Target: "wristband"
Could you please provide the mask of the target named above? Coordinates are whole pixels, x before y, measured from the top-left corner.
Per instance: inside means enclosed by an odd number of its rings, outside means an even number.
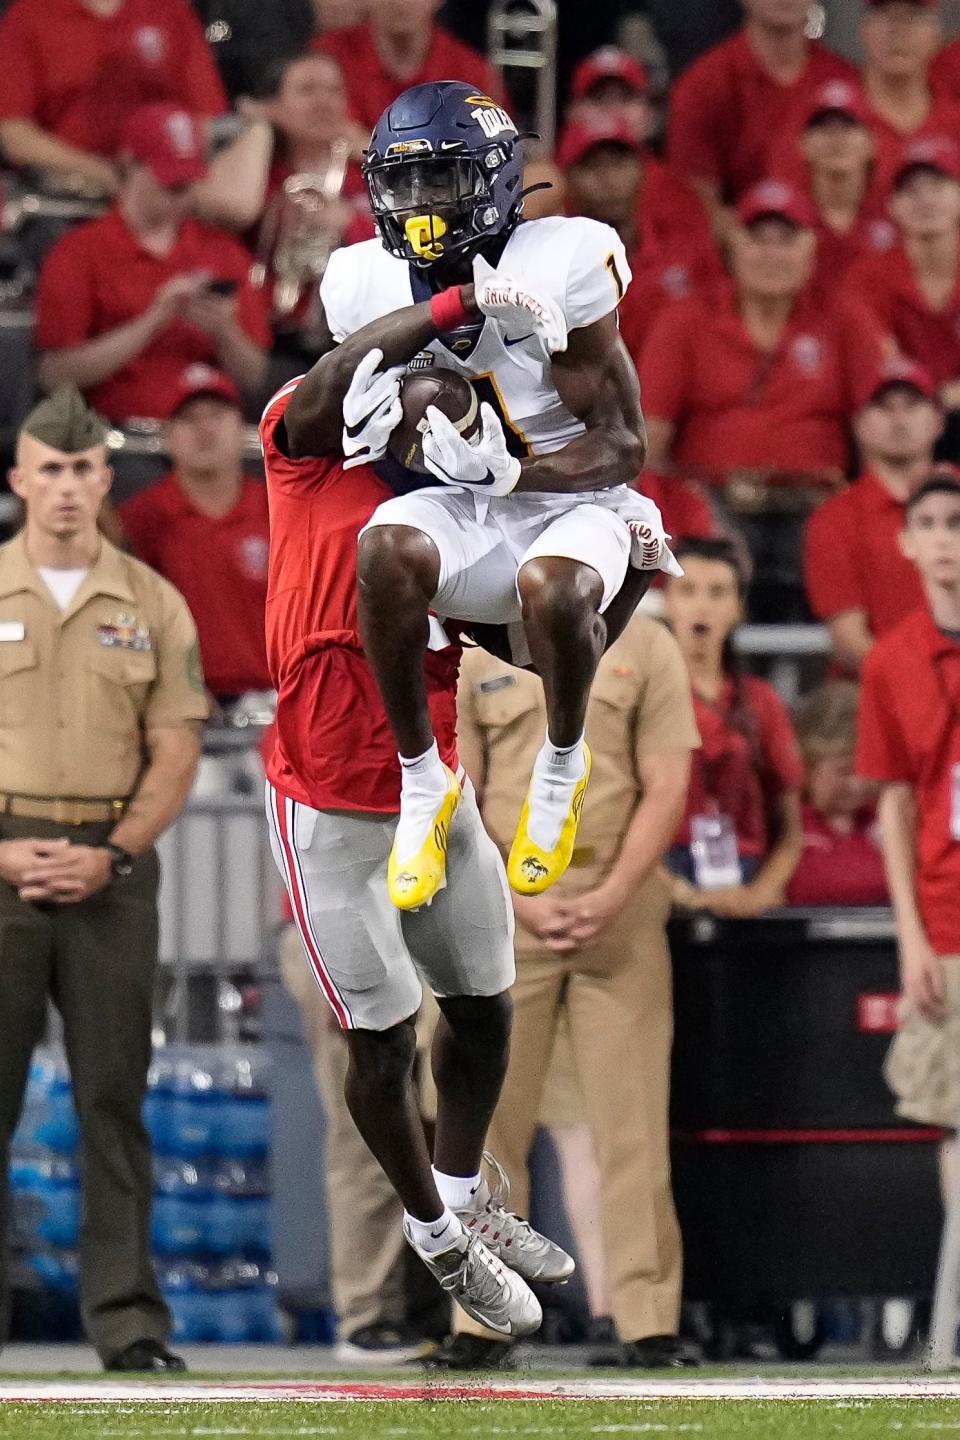
[[[476,318],[465,307],[460,286],[453,286],[432,297],[430,302],[431,318],[439,334],[443,334],[472,322]]]

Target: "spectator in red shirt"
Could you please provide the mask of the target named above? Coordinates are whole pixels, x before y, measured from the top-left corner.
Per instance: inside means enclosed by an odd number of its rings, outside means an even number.
[[[917,488],[908,505],[904,547],[920,571],[926,602],[875,644],[864,666],[857,757],[858,772],[882,785],[879,807],[884,854],[897,929],[904,1000],[900,1031],[888,1056],[887,1079],[898,1098],[898,1112],[908,1118],[954,1131],[960,1114],[960,1069],[956,1062],[960,1001],[960,472],[953,470],[934,474]],[[952,1142],[944,1148],[945,1173],[956,1147]]]
[[[930,72],[931,84],[937,96],[945,96],[960,103],[960,38],[944,46],[934,60]]]
[[[785,137],[783,145],[776,148],[774,172],[792,178],[807,194],[815,219],[817,258],[814,282],[825,290],[834,289],[848,267],[860,256],[887,252],[897,241],[897,231],[885,208],[885,195],[880,194],[874,181],[876,143],[870,127],[866,104],[858,87],[847,80],[828,81],[811,98],[798,133]]]
[[[768,162],[772,143],[807,97],[828,80],[836,78],[856,79],[854,67],[806,36],[809,7],[807,0],[742,0],[747,17],[742,29],[695,61],[676,82],[671,99],[668,135],[668,157],[680,174],[694,182],[712,207],[729,202],[770,170]]]
[[[874,787],[854,773],[859,688],[853,682],[834,679],[811,693],[802,703],[796,714],[796,731],[806,768],[802,852],[788,888],[788,904],[810,906],[847,905],[887,905],[888,893],[877,824]]]
[[[121,531],[136,555],[175,585],[186,599],[197,626],[205,678],[212,695],[224,706],[246,692],[271,690],[264,635],[269,529],[266,486],[243,470],[244,425],[240,394],[228,376],[199,363],[186,368],[174,397],[167,427],[167,448],[174,466],[170,474],[117,507]]]
[[[3,80],[0,89],[0,150],[8,163],[41,174],[55,188],[79,187],[111,196],[120,189],[121,177],[116,161],[129,115],[150,102],[166,102],[200,116],[216,116],[228,110],[226,95],[199,21],[187,0],[168,0],[161,6],[154,0],[14,0],[0,23],[0,53],[3,57]]]
[[[675,549],[686,574],[667,580],[664,611],[688,665],[702,750],[694,753],[686,813],[667,864],[680,881],[673,893],[685,906],[732,918],[752,917],[783,903],[787,885],[800,856],[803,767],[787,709],[768,683],[739,673],[731,638],[743,615],[745,588],[744,571],[734,545],[727,539],[686,540]]]
[[[202,140],[195,119],[174,107],[156,104],[135,112],[127,130],[124,180],[118,202],[108,214],[65,235],[50,252],[41,272],[38,293],[36,339],[41,383],[48,387],[72,379],[99,411],[118,424],[132,417],[163,416],[172,389],[185,366],[197,360],[221,366],[248,396],[264,385],[270,336],[262,297],[249,283],[250,255],[233,236],[190,218],[191,188],[205,173]]]
[[[722,482],[733,469],[760,471],[770,480],[840,478],[848,462],[847,423],[865,374],[873,374],[881,356],[881,339],[852,307],[834,305],[809,287],[817,247],[809,207],[796,189],[772,180],[757,185],[742,195],[730,241],[732,280],[664,308],[654,322],[641,354],[639,366],[648,431],[648,462],[652,469],[693,466],[708,482]]]
[[[701,201],[661,162],[650,156],[624,117],[595,111],[590,117],[569,124],[560,137],[556,159],[565,172],[567,212],[601,221],[616,229],[625,246],[633,277],[618,313],[621,332],[631,354],[637,356],[650,326],[665,302],[688,295],[694,287],[721,272],[720,261]]]
[[[877,371],[853,423],[862,465],[860,477],[853,485],[824,502],[812,515],[806,529],[804,567],[807,596],[813,613],[830,627],[834,663],[848,673],[857,674],[874,641],[922,603],[922,589],[915,565],[902,553],[900,538],[904,525],[906,503],[915,486],[931,467],[934,447],[944,421],[932,378],[920,367],[903,357],[892,357]]]
[[[443,0],[371,0],[369,18],[365,23],[323,33],[314,42],[316,48],[336,58],[346,81],[350,112],[370,132],[381,114],[406,89],[416,85],[453,78],[475,85],[480,92],[502,101],[506,98],[494,72],[485,57],[444,30],[434,20]]]
[[[868,0],[861,31],[865,58],[863,88],[868,107],[868,117],[876,142],[877,183],[881,193],[887,192],[906,145],[918,138],[942,134],[960,143],[960,108],[951,98],[936,94],[931,86],[931,67],[941,39],[936,0]]]
[[[567,112],[568,123],[622,122],[638,142],[645,146],[652,128],[653,116],[648,96],[650,82],[643,66],[634,56],[613,46],[605,46],[591,53],[577,65],[572,75],[570,88],[571,100]]]
[[[904,152],[903,163],[896,177],[889,207],[900,228],[902,241],[886,254],[860,260],[847,272],[845,287],[849,296],[871,311],[877,323],[904,353],[917,360],[931,373],[947,411],[960,411],[960,149],[944,137],[916,141]]]

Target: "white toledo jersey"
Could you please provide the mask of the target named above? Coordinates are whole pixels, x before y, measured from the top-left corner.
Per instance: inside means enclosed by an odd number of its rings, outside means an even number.
[[[585,430],[584,424],[562,404],[552,379],[551,358],[530,324],[508,325],[480,316],[477,323],[431,344],[413,363],[413,368],[448,367],[475,382],[481,399],[489,401],[500,414],[515,454],[543,454],[556,451]],[[508,240],[496,270],[539,296],[549,296],[563,311],[569,331],[587,326],[615,310],[631,278],[624,248],[614,229],[585,217],[550,217],[520,224]],[[329,260],[320,291],[330,331],[338,343],[375,319],[429,296],[425,280],[405,262],[387,253],[378,238],[340,249]]]

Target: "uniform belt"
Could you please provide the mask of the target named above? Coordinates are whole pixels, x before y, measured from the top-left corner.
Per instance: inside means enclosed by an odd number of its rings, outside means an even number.
[[[0,814],[33,819],[44,819],[61,824],[74,825],[119,819],[127,806],[129,797],[119,798],[52,797],[10,794],[0,794]]]

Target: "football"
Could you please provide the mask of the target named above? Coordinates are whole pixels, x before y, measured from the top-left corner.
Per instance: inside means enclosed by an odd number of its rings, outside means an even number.
[[[480,428],[478,395],[470,382],[451,369],[437,368],[425,372],[408,373],[401,381],[400,392],[403,413],[389,440],[389,452],[406,469],[425,474],[429,473],[423,462],[422,439],[429,425],[424,413],[429,406],[435,406],[450,419],[460,433],[468,440],[474,438]]]

